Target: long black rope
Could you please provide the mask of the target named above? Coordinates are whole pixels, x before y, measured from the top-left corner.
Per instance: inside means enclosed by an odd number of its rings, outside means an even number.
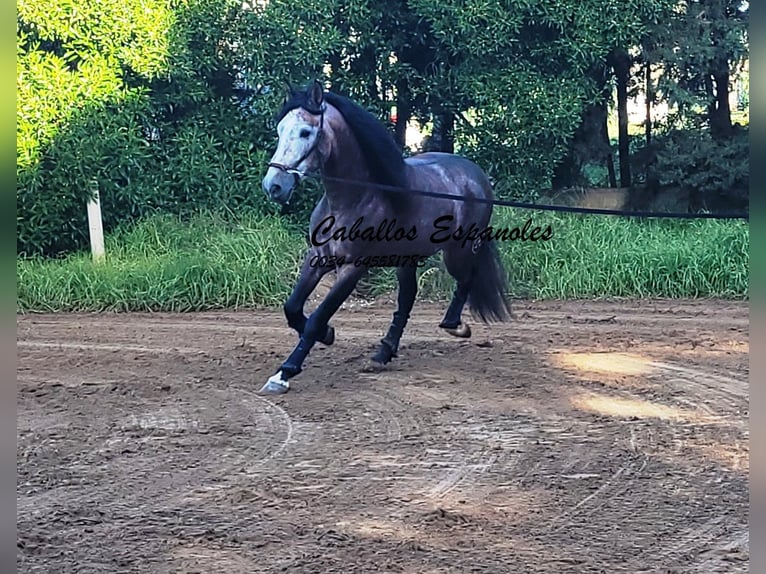
[[[308,173],[304,176],[318,179],[321,178],[325,180],[400,193],[411,193],[441,199],[464,201],[471,201],[505,207],[561,212],[606,215],[613,215],[627,217],[660,218],[689,219],[740,219],[749,220],[749,213],[724,212],[720,213],[648,212],[565,206],[536,204],[506,200],[492,199],[462,196],[437,192],[404,188],[397,186],[369,182],[365,182]]]

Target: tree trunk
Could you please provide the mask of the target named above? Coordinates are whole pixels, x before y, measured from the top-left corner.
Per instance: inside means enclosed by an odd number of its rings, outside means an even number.
[[[602,125],[602,137],[607,150],[605,157],[605,161],[607,169],[609,182],[609,186],[613,188],[617,187],[616,175],[614,167],[613,154],[611,146],[611,143],[608,132],[608,114],[604,114]]]
[[[352,60],[349,66],[350,77],[361,79],[361,85],[366,94],[367,99],[371,102],[377,102],[381,99],[378,89],[376,73],[371,73],[370,70],[377,70],[375,48],[365,47],[359,55],[359,57]],[[350,79],[349,86],[353,85],[354,81]]]
[[[709,121],[712,137],[716,139],[724,139],[732,136],[731,112],[729,102],[729,52],[727,48],[725,21],[728,19],[724,2],[718,1],[705,2],[708,12],[708,17],[712,21],[711,34],[713,53],[708,79],[711,84],[711,92],[714,87],[709,110]]]
[[[611,61],[616,80],[618,116],[618,128],[619,140],[618,147],[620,178],[620,187],[631,187],[631,176],[629,150],[628,115],[627,106],[631,59],[626,51],[619,49],[611,53]]]
[[[732,133],[731,112],[729,102],[729,73],[727,68],[723,69],[723,66],[719,66],[719,71],[713,74],[713,79],[715,83],[715,99],[713,105],[710,110],[711,114],[710,119],[711,135],[716,139],[723,139],[729,137]]]
[[[565,189],[582,183],[582,169],[584,164],[593,162],[607,167],[611,186],[615,186],[611,147],[608,135],[608,109],[611,96],[611,90],[609,86],[610,72],[607,66],[602,63],[595,64],[588,70],[587,74],[598,87],[600,96],[596,102],[587,104],[582,110],[579,124],[568,144],[566,155],[559,161],[554,170],[551,183],[551,189]],[[602,188],[603,184],[598,182],[598,186]]]
[[[645,73],[645,96],[646,100],[645,105],[645,124],[646,146],[649,147],[651,143],[652,131],[651,110],[651,106],[653,99],[653,92],[651,80],[651,65],[647,58]]]
[[[441,151],[447,153],[454,153],[454,115],[450,112],[443,112],[439,114],[439,125],[440,135]]]
[[[570,150],[560,163],[555,166],[551,184],[551,189],[556,190],[565,189],[573,186],[576,171],[579,171],[574,155],[573,151],[570,146]]]

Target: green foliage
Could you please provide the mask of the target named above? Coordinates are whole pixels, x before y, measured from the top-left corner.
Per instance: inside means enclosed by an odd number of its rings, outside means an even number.
[[[521,227],[532,217],[532,226],[551,227],[554,237],[546,242],[505,241],[500,243],[500,254],[508,275],[512,297],[551,299],[606,297],[721,297],[734,298],[747,297],[749,292],[749,227],[747,222],[712,220],[629,220],[611,217],[529,212],[515,209],[505,209],[494,214],[492,225],[501,228]],[[440,258],[434,258],[419,274],[419,299],[448,301],[455,286]],[[393,270],[385,269],[366,281],[373,296],[388,293],[397,288]]]
[[[120,188],[142,167],[146,144],[141,135],[141,122],[145,99],[143,90],[129,87],[124,80],[127,74],[144,74],[149,80],[161,72],[167,56],[166,30],[172,15],[163,2],[31,2],[24,0],[19,3],[17,83],[19,98],[17,137],[17,246],[21,252],[53,253],[73,247],[83,235],[84,206],[95,182]],[[110,189],[102,192],[108,198]]]
[[[106,226],[110,228],[116,217],[129,217],[149,205],[146,201],[149,189],[136,185],[153,162],[151,152],[141,134],[142,97],[130,95],[119,103],[108,103],[98,107],[99,113],[75,113],[65,128],[57,133],[55,144],[49,146],[42,161],[35,166],[21,171],[18,176],[17,213],[17,240],[20,250],[47,252],[63,251],[81,241],[87,230],[84,205],[95,184],[101,189]]]
[[[165,69],[168,52],[167,32],[174,18],[167,2],[135,0],[122,1],[108,0],[93,3],[70,0],[66,2],[20,0],[18,4],[17,53],[17,91],[21,105],[19,109],[19,162],[24,169],[39,157],[40,147],[50,142],[75,112],[89,106],[116,101],[125,95],[124,75],[137,74],[149,79],[157,77]]]
[[[481,112],[476,111],[475,120],[459,124],[457,142],[458,151],[471,157],[490,174],[498,197],[534,200],[538,192],[548,187],[554,168],[566,151],[568,141],[576,127],[585,92],[577,81],[560,77],[542,78],[539,74],[518,72],[507,77],[508,85],[498,86],[498,79],[488,73],[474,78],[473,91],[481,100]]]
[[[734,137],[724,140],[714,140],[708,131],[672,131],[655,143],[657,158],[652,170],[657,181],[661,186],[682,188],[690,191],[700,207],[708,209],[747,209],[749,191],[749,141],[747,128],[739,128]]]
[[[715,100],[714,90],[718,89],[716,75],[726,76],[725,81],[749,55],[748,40],[749,4],[741,0],[690,0],[678,4],[666,20],[660,21],[650,28],[646,43],[648,56],[654,62],[661,62],[660,75],[658,89],[667,102],[678,107],[681,113],[675,117],[681,125],[690,117],[701,115],[709,122]]]
[[[422,83],[439,106],[458,113],[455,135],[456,150],[472,158],[485,168],[496,183],[498,196],[534,200],[539,191],[549,188],[556,167],[567,154],[575,131],[582,122],[582,111],[591,105],[601,104],[605,94],[604,85],[592,79],[592,70],[603,66],[609,53],[615,48],[637,43],[650,25],[664,19],[673,4],[668,0],[592,1],[556,3],[513,0],[503,2],[415,0],[409,3],[411,10],[428,23],[440,57],[429,70]]]
[[[217,0],[178,2],[133,0],[127,3],[21,3],[20,12],[18,87],[20,102],[17,135],[17,251],[27,254],[58,254],[87,246],[86,201],[95,187],[100,191],[105,229],[156,212],[187,213],[202,209],[236,210],[245,205],[273,213],[259,189],[267,157],[263,141],[271,137],[262,117],[244,114],[238,102],[230,97],[233,83],[233,55],[227,47],[231,1]]]
[[[204,213],[187,220],[169,216],[154,216],[134,225],[124,225],[108,236],[106,261],[95,265],[88,256],[75,254],[63,260],[25,259],[17,260],[17,309],[22,312],[126,310],[163,310],[176,311],[280,305],[289,294],[307,246],[305,230],[282,218],[248,213],[232,219]],[[747,297],[749,280],[749,226],[744,222],[707,220],[687,221],[643,221],[606,217],[543,213],[509,209],[497,212],[492,223],[498,227],[522,227],[531,216],[533,226],[551,226],[553,238],[546,242],[501,241],[500,250],[514,296],[548,298],[627,296],[650,297]],[[455,286],[438,255],[418,272],[419,298],[447,301]],[[396,287],[393,269],[382,269],[366,280],[367,290],[374,295],[389,292]]]
[[[156,213],[188,214],[201,211],[276,213],[277,208],[267,202],[259,186],[276,139],[272,120],[281,102],[285,80],[298,85],[314,77],[360,102],[385,122],[394,104],[454,142],[455,151],[471,157],[492,176],[498,197],[532,199],[549,185],[556,166],[569,154],[585,108],[604,103],[604,86],[592,76],[613,49],[641,46],[657,60],[664,58],[669,62],[663,81],[695,87],[714,51],[705,40],[722,33],[734,61],[742,57],[742,28],[739,16],[731,17],[733,2],[725,2],[725,15],[700,31],[691,30],[694,14],[715,0],[687,2],[694,10],[678,11],[673,0],[586,0],[561,2],[521,0],[319,0],[311,2],[215,0],[19,1],[17,36],[17,251],[22,254],[57,255],[86,247],[85,200],[96,185],[100,192],[106,229]],[[287,216],[294,221],[305,221],[321,189],[310,183]],[[698,38],[679,52],[680,31],[688,29]]]
[[[513,241],[501,251],[515,294],[543,299],[606,297],[747,297],[749,280],[749,227],[747,222],[711,220],[627,220],[615,217],[545,214],[534,218],[534,224],[544,226],[549,223],[554,231],[554,239],[534,246]],[[521,225],[531,215],[508,210],[498,214],[496,226]]]

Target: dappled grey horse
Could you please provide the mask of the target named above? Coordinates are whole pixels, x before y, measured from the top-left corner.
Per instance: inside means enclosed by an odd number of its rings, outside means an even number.
[[[470,337],[470,327],[460,319],[466,301],[473,315],[486,323],[508,319],[510,308],[506,298],[506,277],[494,243],[476,238],[466,239],[468,229],[486,229],[492,213],[492,203],[428,198],[411,190],[438,191],[468,197],[492,199],[491,183],[481,169],[469,160],[450,153],[421,153],[405,160],[388,130],[371,114],[347,98],[326,91],[317,81],[300,91],[291,89],[278,117],[278,145],[262,184],[269,198],[281,204],[288,203],[303,177],[314,175],[322,178],[325,192],[312,213],[309,234],[312,243],[293,291],[283,307],[288,323],[299,335],[298,345],[260,391],[269,394],[287,392],[290,379],[301,373],[304,361],[316,342],[331,346],[336,332],[328,322],[350,294],[368,267],[395,266],[398,280],[398,304],[389,329],[372,358],[372,365],[384,366],[396,357],[401,337],[417,295],[417,268],[430,256],[442,250],[446,269],[457,282],[452,300],[439,327],[456,337]],[[307,319],[304,313],[304,304],[326,272],[336,271],[336,281],[323,301]]]

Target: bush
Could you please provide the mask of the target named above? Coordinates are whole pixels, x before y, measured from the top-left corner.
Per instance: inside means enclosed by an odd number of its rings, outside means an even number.
[[[652,192],[661,188],[677,190],[679,197],[688,197],[690,211],[749,211],[749,149],[748,128],[736,125],[730,138],[717,140],[712,138],[708,130],[675,130],[654,139],[651,147],[638,150],[634,157],[636,169],[645,173],[645,182]]]
[[[228,0],[198,0],[180,5],[166,0],[141,0],[58,3],[47,0],[35,3],[22,1],[19,8],[18,48],[17,195],[17,252],[22,255],[58,255],[88,247],[86,203],[94,187],[100,191],[105,230],[159,211],[180,214],[206,210],[236,211],[246,206],[266,214],[275,212],[259,188],[267,157],[264,144],[273,138],[263,111],[265,105],[271,115],[278,105],[277,95],[262,98],[254,113],[247,113],[233,93],[234,65],[225,35],[231,4]]]
[[[63,4],[50,0],[31,1],[23,0],[18,4],[17,55],[17,91],[20,103],[17,113],[17,249],[23,253],[53,253],[77,246],[88,226],[82,225],[85,202],[95,180],[103,188],[113,176],[119,191],[142,170],[149,156],[140,129],[146,109],[145,90],[126,82],[126,77],[156,78],[166,65],[168,47],[165,32],[173,18],[166,2],[130,0],[124,3],[112,0],[96,3],[78,2]],[[113,190],[103,189],[106,196]]]

